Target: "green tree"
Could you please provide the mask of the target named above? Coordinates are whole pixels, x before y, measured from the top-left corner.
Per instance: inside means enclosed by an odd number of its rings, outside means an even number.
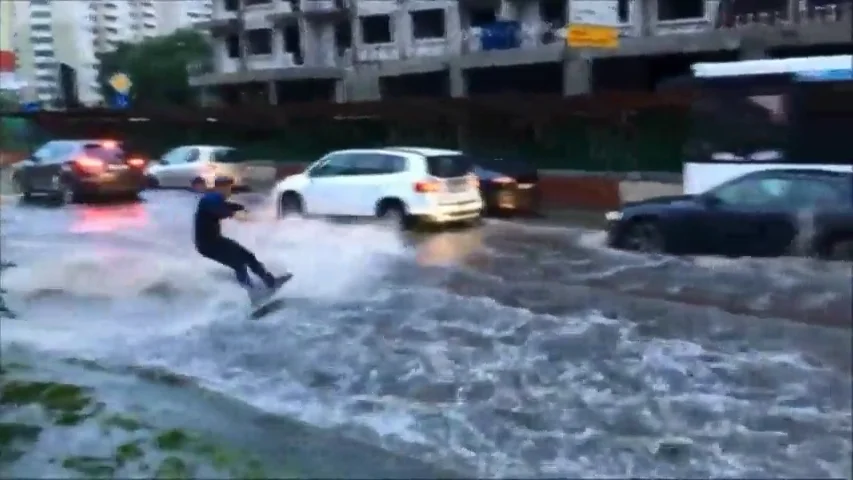
[[[187,69],[190,65],[209,62],[212,54],[211,47],[204,35],[197,31],[186,29],[181,29],[168,36],[150,38],[138,43],[120,43],[115,50],[99,55],[100,65],[98,80],[105,98],[109,99],[114,92],[108,82],[111,76],[117,73],[125,73],[131,79],[132,85],[130,95],[132,104],[138,106],[191,106],[195,104],[195,96],[189,84]]]
[[[0,90],[0,112],[5,111],[13,111],[18,110],[18,102],[16,93],[11,91]]]

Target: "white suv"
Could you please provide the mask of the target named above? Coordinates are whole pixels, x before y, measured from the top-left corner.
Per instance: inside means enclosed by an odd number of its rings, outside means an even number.
[[[409,226],[416,222],[439,223],[477,220],[483,207],[477,179],[471,172],[473,166],[468,158],[459,151],[409,147],[387,147],[376,149],[352,149],[331,152],[310,166],[302,173],[285,178],[276,185],[273,193],[278,200],[280,216],[290,213],[322,216],[377,217],[396,222],[403,226]]]

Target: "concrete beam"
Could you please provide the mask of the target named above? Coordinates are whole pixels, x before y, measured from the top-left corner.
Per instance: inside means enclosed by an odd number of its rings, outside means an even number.
[[[246,72],[220,73],[208,74],[190,77],[189,82],[191,86],[211,86],[258,82],[316,79],[327,80],[343,79],[344,69],[336,67],[291,67],[285,68],[254,70]]]

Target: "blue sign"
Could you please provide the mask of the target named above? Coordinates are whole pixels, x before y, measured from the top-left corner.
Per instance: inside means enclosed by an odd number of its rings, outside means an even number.
[[[114,96],[114,106],[117,108],[124,109],[129,107],[129,98],[127,94],[116,93]]]
[[[38,102],[29,102],[21,104],[21,111],[26,112],[36,112],[40,110],[40,106]]]

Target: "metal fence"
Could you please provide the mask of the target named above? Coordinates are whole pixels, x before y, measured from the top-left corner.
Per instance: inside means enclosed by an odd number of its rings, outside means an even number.
[[[396,144],[422,145],[463,149],[470,152],[527,158],[541,168],[599,171],[681,171],[681,149],[688,125],[682,108],[661,106],[653,108],[624,110],[616,114],[602,115],[572,114],[548,120],[525,117],[512,110],[494,111],[489,114],[465,115],[455,118],[445,115],[425,120],[406,122],[390,116],[336,116],[290,119],[279,128],[261,128],[263,123],[239,125],[223,121],[211,122],[202,117],[196,122],[170,125],[169,120],[98,121],[92,118],[75,122],[67,119],[51,125],[29,126],[27,139],[32,145],[48,138],[114,138],[122,141],[135,153],[153,158],[180,144],[225,144],[244,148],[247,157],[288,162],[312,161],[330,150]]]

